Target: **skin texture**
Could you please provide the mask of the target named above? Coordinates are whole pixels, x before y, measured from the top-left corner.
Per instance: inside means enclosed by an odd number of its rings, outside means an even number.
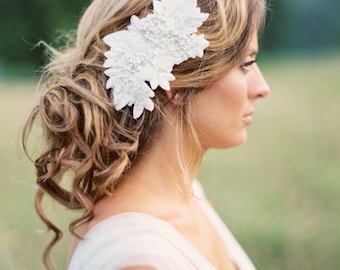
[[[214,227],[201,209],[198,198],[186,195],[178,189],[177,180],[182,178],[182,172],[174,146],[176,133],[171,123],[166,123],[159,136],[147,153],[143,155],[142,162],[138,163],[129,173],[122,184],[113,192],[112,196],[107,196],[95,205],[94,218],[88,223],[81,227],[78,233],[84,235],[99,222],[113,215],[124,212],[140,212],[148,214],[168,222],[180,233],[217,269],[236,269]],[[243,64],[235,67],[221,78],[199,93],[194,100],[195,125],[198,131],[198,135],[205,150],[212,148],[225,148],[243,144],[246,139],[246,128],[251,122],[251,115],[254,111],[254,103],[256,99],[264,97],[269,93],[269,89],[257,65],[254,63],[247,66]],[[254,60],[258,51],[257,36],[254,36],[249,49],[249,55],[244,59],[244,63]],[[191,150],[184,140],[184,157],[189,155]],[[132,266],[124,270],[141,269],[153,269],[145,266]],[[173,98],[174,94],[171,90],[168,94],[169,99]],[[174,101],[180,104],[185,101],[179,99]],[[197,172],[193,169],[192,173],[193,179]]]
[[[242,64],[235,67],[233,69],[196,96],[195,103],[195,108],[196,128],[199,134],[200,140],[203,145],[204,149],[215,148],[226,148],[243,144],[246,140],[247,136],[246,127],[251,124],[252,120],[251,115],[255,112],[255,107],[254,103],[256,99],[267,96],[269,92],[269,88],[261,73],[259,68],[256,63],[246,66],[241,65],[245,63],[255,60],[258,49],[258,45],[257,36],[254,36],[251,41],[249,54]]]

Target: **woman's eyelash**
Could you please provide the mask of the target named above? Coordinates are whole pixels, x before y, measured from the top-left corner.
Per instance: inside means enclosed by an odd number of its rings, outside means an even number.
[[[249,66],[250,66],[258,61],[255,59],[250,61],[244,62],[241,66],[242,68],[248,71],[249,71]]]

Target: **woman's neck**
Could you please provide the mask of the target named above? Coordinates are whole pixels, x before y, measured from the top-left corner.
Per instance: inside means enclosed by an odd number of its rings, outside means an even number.
[[[181,138],[176,137],[176,128],[169,125],[164,130],[163,135],[159,135],[152,146],[139,158],[139,160],[127,175],[124,180],[125,184],[131,188],[137,187],[142,189],[152,196],[158,195],[164,198],[174,199],[177,197],[187,196],[187,190],[183,189],[185,187],[184,183],[191,186],[191,183],[195,177],[203,155],[199,155],[194,162],[192,156],[195,151],[190,148],[190,144],[185,141],[185,137]]]
[[[188,215],[192,210],[191,189],[187,190],[183,188],[183,181],[187,180],[186,187],[191,186],[191,182],[195,178],[202,155],[196,157],[197,163],[192,162],[192,155],[193,149],[190,148],[190,144],[185,141],[180,141],[186,137],[180,138],[176,137],[176,128],[168,123],[165,128],[162,128],[162,134],[158,134],[155,139],[153,145],[139,157],[139,161],[136,163],[122,180],[121,184],[114,190],[111,196],[108,196],[99,201],[95,207],[95,215],[97,221],[111,215],[123,212],[141,212],[149,214],[171,222],[175,218],[179,216]],[[178,157],[179,154],[176,145],[180,145],[181,161]],[[188,170],[183,173],[183,166],[180,165],[184,163]]]

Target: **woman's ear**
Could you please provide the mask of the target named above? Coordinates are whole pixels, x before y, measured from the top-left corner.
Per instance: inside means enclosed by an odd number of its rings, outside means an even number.
[[[183,106],[185,100],[184,95],[185,94],[181,91],[176,90],[172,89],[168,91],[165,91],[167,96],[170,101],[171,102],[175,105],[179,106]]]

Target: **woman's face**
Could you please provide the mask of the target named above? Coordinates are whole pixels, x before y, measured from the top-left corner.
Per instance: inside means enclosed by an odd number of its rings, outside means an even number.
[[[269,92],[269,88],[260,70],[255,61],[258,50],[258,38],[255,34],[250,45],[248,55],[241,65],[235,67],[218,80],[196,95],[193,101],[194,115],[194,121],[198,136],[205,150],[209,148],[225,148],[240,145],[246,142],[247,135],[246,127],[252,123],[252,115],[255,110],[255,100],[267,96]]]

